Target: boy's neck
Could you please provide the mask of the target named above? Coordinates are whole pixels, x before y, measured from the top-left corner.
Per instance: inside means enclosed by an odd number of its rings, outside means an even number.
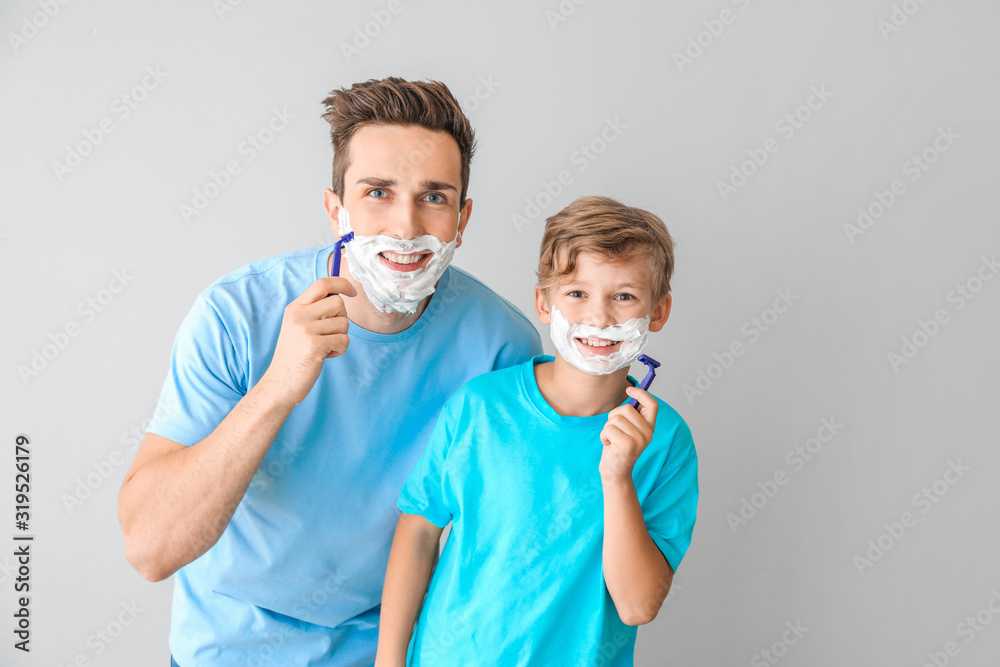
[[[608,375],[591,375],[580,370],[570,364],[557,354],[553,362],[535,365],[536,381],[543,398],[557,413],[564,416],[585,417],[601,414],[615,408],[628,398],[626,392],[628,369],[627,367]]]

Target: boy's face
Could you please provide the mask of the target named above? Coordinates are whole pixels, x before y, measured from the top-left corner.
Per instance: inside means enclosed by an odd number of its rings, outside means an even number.
[[[546,292],[536,287],[535,294],[536,311],[542,324],[551,324],[551,307],[557,308],[570,323],[604,327],[625,323],[630,319],[650,317],[649,331],[660,331],[669,316],[671,301],[670,294],[655,302],[651,271],[641,257],[619,263],[612,263],[596,253],[583,252],[578,255],[575,274],[564,278]],[[596,339],[584,340],[577,337],[574,341],[583,356],[609,355],[617,351],[622,343]]]
[[[359,236],[383,235],[408,240],[427,234],[435,236],[443,242],[451,242],[465,227],[471,214],[472,200],[468,198],[463,207],[458,206],[461,189],[461,156],[457,142],[448,133],[432,131],[419,126],[365,125],[357,130],[350,142],[350,164],[345,173],[343,203],[330,188],[325,191],[325,203],[335,237],[339,235],[339,206],[344,205],[350,213],[350,225]],[[395,271],[414,271],[426,265],[431,255],[427,253],[398,254],[391,253],[397,262],[381,257],[386,266]]]

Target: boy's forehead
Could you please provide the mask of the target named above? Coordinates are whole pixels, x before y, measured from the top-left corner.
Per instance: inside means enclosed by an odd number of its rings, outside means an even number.
[[[652,274],[643,253],[627,258],[614,258],[605,256],[593,251],[581,251],[576,258],[575,272],[560,277],[559,284],[626,286],[637,288],[651,288]],[[566,257],[559,257],[560,269],[566,266]]]

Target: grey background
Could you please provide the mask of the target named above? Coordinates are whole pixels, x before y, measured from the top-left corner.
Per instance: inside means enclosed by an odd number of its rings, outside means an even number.
[[[155,407],[177,326],[198,293],[223,273],[257,259],[333,240],[321,205],[332,156],[320,102],[331,88],[390,75],[443,80],[464,103],[481,142],[472,173],[473,217],[456,260],[529,314],[542,219],[583,194],[606,194],[660,214],[678,241],[673,316],[647,350],[664,364],[654,389],[690,423],[700,457],[701,501],[693,543],[658,619],[639,631],[636,665],[768,665],[760,650],[774,646],[787,665],[921,665],[955,641],[954,665],[993,665],[1000,650],[1000,621],[968,636],[958,625],[984,608],[999,585],[996,471],[1000,280],[989,281],[960,311],[947,294],[1000,249],[996,216],[999,8],[987,1],[896,3],[917,10],[897,31],[884,35],[878,23],[893,16],[894,0],[652,3],[562,0],[566,20],[553,23],[558,1],[481,4],[400,0],[401,11],[350,59],[341,51],[387,2],[174,3],[70,2],[47,18],[37,1],[15,0],[0,4],[3,173],[0,217],[2,456],[0,463],[0,542],[13,546],[13,443],[18,432],[32,437],[32,654],[13,651],[13,547],[0,547],[0,664],[17,665],[166,665],[171,583],[148,584],[125,562],[116,514],[117,490],[134,455],[128,431],[142,432]],[[771,136],[781,148],[725,202],[716,185]],[[907,187],[883,216],[852,243],[843,229],[897,178]],[[178,210],[231,159],[242,171],[188,224]],[[814,85],[833,94],[790,139],[775,130],[775,121],[806,102]],[[251,163],[238,150],[242,141],[266,127],[275,107],[295,117]],[[58,176],[53,166],[107,117],[114,128],[71,173]],[[889,358],[940,308],[949,318],[909,362],[894,368]],[[912,183],[904,162],[932,146],[937,130],[950,127],[960,138]],[[680,69],[673,58],[726,8],[734,18],[691,64]],[[800,471],[785,454],[815,436],[824,417],[844,426]],[[788,478],[746,524],[731,529],[731,515],[779,470]],[[958,460],[970,469],[924,514],[913,499]],[[513,220],[564,169],[573,181],[519,231]],[[23,379],[17,370],[73,323],[80,328],[37,375]],[[142,83],[146,67],[160,68],[165,78],[123,119],[114,100]],[[608,118],[626,126],[583,171],[576,151],[599,136]],[[798,299],[753,341],[748,329],[786,288]],[[139,611],[109,646],[97,632],[115,632],[124,603]],[[856,562],[881,538],[890,550],[862,572]],[[726,370],[710,364],[736,341],[746,350]],[[96,472],[90,496],[68,509],[65,499]],[[916,520],[897,540],[885,532],[907,510]],[[799,641],[781,649],[787,622],[808,628]],[[717,376],[702,395],[687,398],[701,371]],[[122,268],[132,277],[120,293],[102,292]],[[102,297],[107,303],[91,318],[79,304]]]

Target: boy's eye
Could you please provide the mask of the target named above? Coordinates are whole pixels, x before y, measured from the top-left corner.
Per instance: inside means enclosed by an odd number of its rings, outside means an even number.
[[[623,293],[621,294],[620,294],[615,297],[616,299],[625,300],[632,300],[636,298],[632,295],[627,293]]]
[[[577,290],[573,290],[566,293],[567,296],[576,297],[582,297],[583,295],[582,291]]]

